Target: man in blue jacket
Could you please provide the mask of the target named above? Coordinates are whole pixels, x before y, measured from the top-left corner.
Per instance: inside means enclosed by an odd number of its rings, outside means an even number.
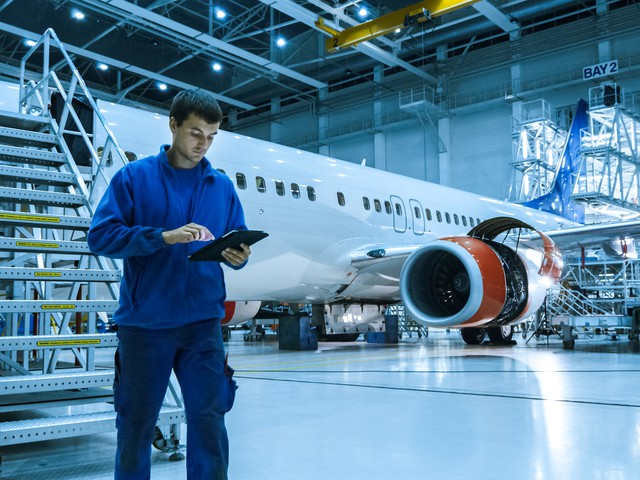
[[[187,479],[227,479],[228,457],[228,439],[224,422],[225,404],[220,394],[224,373],[225,358],[220,322],[224,316],[225,286],[221,265],[216,262],[189,262],[187,256],[203,246],[203,242],[217,238],[234,229],[246,229],[242,207],[230,179],[213,168],[204,156],[211,145],[222,120],[222,112],[214,97],[205,91],[187,90],[176,95],[171,108],[169,123],[173,138],[171,146],[162,146],[158,155],[130,163],[115,174],[95,213],[88,235],[89,248],[96,254],[125,260],[118,308],[114,315],[119,343],[115,358],[114,404],[118,431],[115,473],[115,480],[150,479],[150,452],[157,420],[173,368],[180,385],[187,415]],[[240,249],[227,249],[222,253],[226,264],[236,269],[243,267],[251,253],[248,245],[242,244]]]

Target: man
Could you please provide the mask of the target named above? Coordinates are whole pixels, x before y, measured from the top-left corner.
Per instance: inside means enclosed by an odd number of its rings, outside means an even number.
[[[118,431],[115,473],[115,480],[150,479],[150,451],[158,416],[173,368],[180,384],[187,416],[187,479],[227,479],[228,441],[224,420],[225,406],[220,394],[220,386],[224,380],[225,357],[220,322],[224,315],[225,287],[221,265],[216,262],[190,262],[186,257],[209,241],[235,229],[246,229],[243,211],[230,179],[212,168],[204,157],[218,131],[223,114],[215,99],[205,91],[187,90],[178,94],[172,104],[169,123],[173,138],[171,146],[162,146],[159,155],[128,164],[115,174],[96,211],[88,235],[89,248],[96,254],[124,259],[124,273],[120,293],[120,306],[114,315],[119,343],[115,358],[114,404]],[[243,267],[251,252],[247,245],[242,244],[240,249],[226,249],[222,254],[228,265],[236,269]]]

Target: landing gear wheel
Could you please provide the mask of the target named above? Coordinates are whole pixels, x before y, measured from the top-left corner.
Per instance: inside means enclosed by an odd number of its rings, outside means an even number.
[[[491,343],[498,344],[511,344],[513,335],[513,329],[511,325],[505,325],[507,326],[489,327],[487,328],[487,332]]]
[[[476,345],[481,344],[484,340],[486,332],[486,328],[461,328],[461,334],[463,339],[467,344],[472,345]]]
[[[575,345],[575,340],[571,339],[573,340],[564,340],[563,343],[563,348],[567,350],[573,350]]]

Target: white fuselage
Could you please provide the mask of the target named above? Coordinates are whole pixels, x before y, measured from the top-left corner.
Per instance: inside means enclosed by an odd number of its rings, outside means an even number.
[[[549,230],[571,222],[553,215],[462,191],[220,130],[207,156],[214,167],[224,171],[234,182],[244,208],[248,228],[268,231],[268,238],[253,246],[249,265],[240,271],[226,271],[228,299],[319,303],[335,301],[343,296],[383,301],[400,300],[397,282],[351,282],[357,273],[351,266],[352,255],[377,249],[421,245],[442,237],[467,234],[478,221],[497,216],[516,217],[541,230]],[[102,103],[101,108],[122,148],[141,154],[156,154],[161,143],[170,143],[166,117],[121,106]]]

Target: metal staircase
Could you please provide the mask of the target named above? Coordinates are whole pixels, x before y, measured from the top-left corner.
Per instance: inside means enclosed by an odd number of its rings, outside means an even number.
[[[607,316],[612,313],[586,296],[581,292],[560,286],[556,290],[550,289],[547,298],[546,308],[548,316],[552,318],[562,316],[584,317],[593,316]]]
[[[19,112],[0,112],[0,446],[115,430],[115,415],[112,402],[113,367],[99,367],[96,363],[96,349],[117,346],[115,333],[102,333],[109,317],[116,310],[121,267],[117,261],[92,255],[85,241],[95,203],[109,179],[100,158],[119,159],[121,165],[127,161],[73,63],[52,30],[48,30],[26,56],[38,51],[44,59],[42,80],[35,82],[24,82],[24,60]],[[106,131],[106,144],[100,147],[102,155],[98,155],[91,133],[84,128],[74,107],[74,99],[80,94],[90,105],[97,124]],[[180,394],[172,384],[168,396],[173,398],[161,412],[158,424],[175,426],[185,421]],[[70,414],[42,417],[42,411],[33,418],[23,419],[31,410],[90,403],[103,404],[95,413]],[[80,162],[91,166],[79,166],[64,138],[82,138],[91,157]],[[52,47],[57,48],[56,55],[71,72],[71,77],[63,83],[48,65]],[[58,122],[48,114],[52,91],[63,98],[64,104]],[[175,451],[180,436],[172,435]]]

